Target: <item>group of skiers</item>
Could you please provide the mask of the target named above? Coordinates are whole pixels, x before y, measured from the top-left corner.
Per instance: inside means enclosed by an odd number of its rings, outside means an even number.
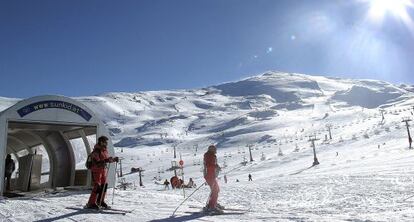
[[[93,189],[86,207],[95,209],[104,208],[109,208],[105,201],[105,197],[108,184],[107,183],[107,164],[119,161],[118,157],[110,157],[107,150],[108,138],[103,136],[98,138],[98,144],[96,144],[93,151],[90,155],[91,163],[90,169],[92,173],[93,185]],[[215,145],[210,145],[207,151],[204,155],[204,178],[206,183],[210,189],[210,194],[208,198],[208,202],[206,206],[203,210],[209,213],[218,214],[223,213],[224,207],[218,203],[218,198],[220,190],[219,184],[217,178],[222,168],[218,165],[217,158],[217,149]],[[166,179],[163,184],[167,190],[171,184],[171,188],[195,188],[196,186],[192,178],[190,178],[188,184],[184,184],[184,181],[175,176],[169,181]],[[249,181],[252,181],[252,176],[250,173],[248,176]],[[227,183],[227,175],[224,175],[225,182]]]
[[[107,164],[115,162],[118,162],[119,158],[109,156],[107,147],[108,143],[108,138],[104,136],[98,137],[98,142],[95,146],[91,154],[88,156],[87,167],[91,170],[92,174],[93,188],[87,204],[85,207],[94,209],[105,208],[109,207],[105,200],[106,193],[108,185],[107,180]],[[210,145],[207,151],[204,155],[204,178],[211,190],[208,203],[204,210],[214,213],[222,213],[224,208],[219,204],[217,202],[220,189],[217,179],[218,174],[221,169],[217,162],[217,149],[214,145]],[[194,187],[194,182],[191,177],[188,186]],[[164,183],[166,187],[170,185],[167,179]],[[88,160],[90,165],[88,167]]]
[[[105,198],[108,184],[107,183],[107,166],[109,163],[118,162],[119,158],[109,156],[107,148],[108,142],[108,138],[104,136],[98,138],[98,142],[95,146],[92,152],[88,157],[87,166],[92,171],[93,188],[86,207],[87,208],[97,209],[110,207],[105,203]],[[217,177],[221,169],[217,162],[217,149],[214,145],[210,145],[207,152],[204,155],[204,177],[206,182],[210,188],[211,192],[209,198],[208,203],[204,210],[213,213],[222,213],[224,208],[217,202],[220,190]],[[192,187],[196,186],[192,178],[186,186]],[[167,179],[164,183],[166,187],[170,185]]]
[[[164,190],[170,189],[170,183],[172,188],[172,189],[181,188],[195,188],[196,186],[196,185],[191,177],[186,185],[183,180],[178,178],[179,177],[176,176],[172,177],[170,181],[169,182],[166,178],[163,184],[164,186]],[[171,184],[170,182],[171,180]]]
[[[98,137],[98,142],[89,156],[86,165],[91,172],[92,176],[93,188],[85,208],[96,209],[105,209],[109,208],[108,204],[105,202],[105,198],[108,186],[107,180],[108,168],[108,164],[111,163],[118,162],[119,158],[110,156],[107,149],[108,143],[108,138],[104,136]],[[217,178],[221,168],[217,162],[217,155],[216,157],[217,150],[216,146],[210,145],[207,151],[204,155],[204,178],[211,191],[209,196],[208,203],[204,210],[213,213],[222,213],[224,208],[224,207],[218,204],[218,197],[220,190],[219,184]],[[15,164],[9,153],[6,159],[5,179],[6,177],[6,190],[10,190],[10,186],[11,176],[15,169]],[[173,177],[171,180],[171,186],[174,188],[195,188],[196,186],[192,178],[190,178],[188,184],[184,184],[184,182],[177,177]],[[165,189],[169,188],[170,182],[166,179],[163,184]],[[249,173],[249,181],[252,181],[252,177]],[[227,184],[227,177],[225,174],[224,179]],[[177,181],[172,180],[177,178]]]

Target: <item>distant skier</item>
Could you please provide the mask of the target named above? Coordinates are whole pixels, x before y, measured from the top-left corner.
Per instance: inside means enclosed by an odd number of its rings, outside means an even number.
[[[164,184],[165,188],[164,186],[164,190],[165,190],[169,189],[167,190],[171,189],[169,187],[170,181],[169,183],[167,179],[166,179],[163,184]]]
[[[204,155],[204,177],[211,190],[211,192],[209,198],[208,204],[206,207],[206,211],[213,213],[219,213],[217,214],[223,213],[223,208],[219,205],[217,204],[219,191],[220,191],[217,179],[218,174],[221,169],[219,165],[217,163],[217,156],[216,158],[217,148],[213,145],[208,146],[208,150]]]
[[[186,188],[195,188],[196,186],[196,185],[193,180],[194,179],[190,178],[188,184],[187,183]]]
[[[6,191],[10,191],[11,189],[11,178],[12,174],[15,170],[15,163],[11,157],[10,153],[9,155],[8,153],[5,162],[5,179],[7,180],[6,185]]]
[[[250,174],[248,175],[249,181],[254,181],[252,179],[252,175]]]
[[[196,186],[196,185],[193,180],[194,179],[190,178],[188,183],[187,184],[183,183],[182,186],[184,188],[195,188]]]
[[[85,208],[95,209],[99,209],[100,207],[104,208],[108,208],[108,206],[105,202],[105,198],[107,186],[107,167],[108,163],[118,162],[118,157],[110,157],[107,148],[108,142],[108,138],[104,136],[98,137],[98,144],[95,145],[94,149],[88,158],[88,162],[90,159],[90,169],[92,173],[93,187],[89,200]]]
[[[224,181],[227,185],[228,180],[227,179],[227,175],[224,175]]]
[[[178,177],[177,176],[173,176],[170,180],[172,189],[174,189],[179,188],[180,184],[180,181]]]

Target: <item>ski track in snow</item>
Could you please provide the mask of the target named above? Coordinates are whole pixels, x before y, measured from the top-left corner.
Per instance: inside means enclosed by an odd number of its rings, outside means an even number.
[[[242,216],[225,215],[215,216],[205,216],[201,218],[190,218],[198,221],[231,221],[235,220],[250,221],[260,220],[265,221],[401,221],[410,221],[414,215],[414,201],[400,202],[406,197],[412,195],[412,178],[407,176],[400,176],[396,182],[396,176],[384,175],[374,175],[320,176],[309,174],[309,176],[299,176],[281,177],[274,181],[262,182],[244,182],[228,184],[222,184],[220,194],[223,205],[230,207],[249,210]],[[170,218],[171,214],[178,202],[182,200],[181,191],[167,191],[159,192],[145,188],[134,191],[118,191],[114,208],[134,209],[132,213],[122,216],[115,212],[93,213],[78,212],[65,208],[70,206],[83,207],[78,201],[87,201],[88,193],[74,193],[70,192],[63,195],[46,195],[27,200],[23,199],[4,200],[1,204],[2,221],[56,221],[105,221],[180,221],[191,216],[182,212],[196,212],[198,211],[187,206],[191,204],[201,207],[203,202],[208,194],[208,188],[202,189],[187,203],[178,211],[175,218]]]

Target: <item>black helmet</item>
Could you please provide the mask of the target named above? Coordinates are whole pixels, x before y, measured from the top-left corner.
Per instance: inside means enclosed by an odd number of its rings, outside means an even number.
[[[98,143],[101,142],[107,142],[109,140],[108,137],[104,136],[102,136],[98,138]]]

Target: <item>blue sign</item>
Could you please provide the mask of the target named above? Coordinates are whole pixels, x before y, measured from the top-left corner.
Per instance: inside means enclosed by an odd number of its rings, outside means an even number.
[[[45,109],[55,108],[56,109],[62,109],[73,112],[73,113],[77,114],[87,121],[89,121],[92,117],[92,115],[80,107],[71,103],[66,102],[62,101],[40,101],[42,102],[37,102],[26,106],[22,108],[17,111],[21,118],[33,112]]]

